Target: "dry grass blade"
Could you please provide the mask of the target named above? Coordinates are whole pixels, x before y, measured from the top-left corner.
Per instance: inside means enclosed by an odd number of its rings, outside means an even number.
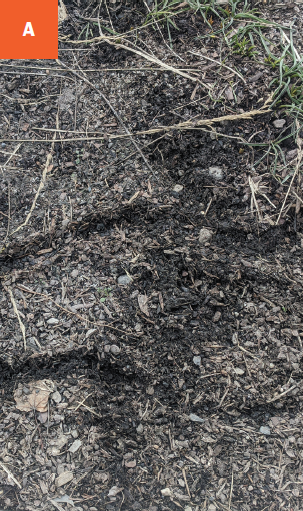
[[[197,78],[191,76],[187,73],[182,72],[178,69],[163,62],[159,59],[150,55],[146,52],[142,50],[139,50],[131,48],[130,47],[120,43],[118,44],[106,37],[103,41],[118,48],[126,50],[136,54],[143,58],[160,66],[165,69],[180,75],[181,76],[192,81],[197,82],[204,86],[208,89],[211,90],[210,86],[202,82]]]
[[[193,54],[194,55],[199,56],[203,59],[208,60],[216,64],[221,67],[223,67],[227,69],[231,72],[235,74],[246,84],[246,82],[242,75],[236,71],[232,68],[224,64],[204,55],[196,52],[190,51],[189,53]]]
[[[64,20],[68,18],[68,16],[66,8],[63,2],[63,0],[59,0],[58,11],[58,24],[61,24]]]

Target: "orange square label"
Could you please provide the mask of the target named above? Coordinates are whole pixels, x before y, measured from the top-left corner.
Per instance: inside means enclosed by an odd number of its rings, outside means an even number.
[[[0,3],[0,17],[1,21],[0,38],[0,59],[58,59],[58,0],[2,0]]]

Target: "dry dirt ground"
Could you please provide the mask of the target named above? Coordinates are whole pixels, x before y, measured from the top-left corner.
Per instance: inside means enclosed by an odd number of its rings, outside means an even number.
[[[265,103],[271,92],[270,83],[280,70],[262,63],[251,55],[233,53],[221,36],[214,37],[201,15],[188,11],[173,18],[178,29],[159,23],[137,30],[147,17],[146,7],[99,8],[92,2],[82,8],[73,3],[66,4],[68,17],[60,26],[59,61],[0,61],[0,347],[0,510],[12,510],[211,511],[302,510],[303,475],[302,283],[302,203],[300,130],[297,142],[290,136],[281,141],[275,175],[271,171],[273,151],[255,166],[272,141],[290,134],[290,117],[283,108],[266,111]],[[302,31],[302,7],[293,4],[262,10],[264,16],[286,27],[294,22],[299,35]],[[87,43],[80,40],[99,36],[98,15],[103,27],[122,33],[132,30],[127,43],[120,38]],[[212,125],[197,121],[231,115]],[[243,113],[264,108],[259,114],[244,119]],[[267,35],[273,41],[280,35],[270,26]],[[164,131],[161,127],[185,123],[191,124]],[[214,15],[212,30],[221,26]],[[261,144],[249,148],[242,140]],[[129,135],[154,129],[152,133]],[[303,54],[297,37],[297,50]],[[147,60],[145,52],[156,61]]]

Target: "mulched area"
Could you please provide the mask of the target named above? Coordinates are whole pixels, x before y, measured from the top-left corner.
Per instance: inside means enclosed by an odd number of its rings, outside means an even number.
[[[214,129],[161,132],[136,138],[145,160],[119,125],[119,121],[98,92],[102,91],[131,133],[189,121],[195,116],[211,118],[260,108],[268,96],[268,87],[277,72],[244,56],[230,55],[225,64],[242,72],[247,83],[239,79],[233,89],[229,84],[233,75],[188,52],[203,53],[214,60],[229,55],[218,39],[195,39],[209,30],[201,18],[185,15],[175,20],[180,30],[170,29],[175,51],[184,61],[171,54],[158,32],[149,27],[138,34],[138,47],[147,48],[168,65],[194,69],[205,84],[215,84],[211,99],[206,88],[172,72],[143,70],[151,64],[133,53],[105,44],[79,49],[61,41],[59,60],[87,77],[85,82],[55,61],[1,61],[0,88],[1,149],[0,232],[0,318],[0,508],[12,510],[176,510],[195,511],[277,509],[301,510],[302,494],[302,413],[303,383],[301,366],[303,329],[302,316],[302,214],[293,197],[289,197],[287,210],[276,224],[289,182],[282,186],[269,170],[272,155],[253,168],[265,149],[248,150],[239,137],[262,143],[289,132],[283,111],[217,124]],[[143,20],[142,12],[125,7],[109,10],[116,30],[125,31]],[[69,18],[60,31],[76,40],[92,10],[90,5],[81,13],[68,3]],[[292,21],[295,13],[298,31],[302,25],[301,6],[273,10],[273,18]],[[292,138],[286,138],[280,146],[290,169],[298,150]],[[54,133],[57,138],[51,164],[45,167]],[[280,159],[276,174],[283,178],[288,170]],[[110,28],[106,9],[99,13]],[[129,67],[137,70],[109,71]]]

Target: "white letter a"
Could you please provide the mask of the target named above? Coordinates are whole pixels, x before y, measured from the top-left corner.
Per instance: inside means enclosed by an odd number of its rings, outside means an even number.
[[[31,22],[26,22],[25,28],[23,33],[23,37],[24,36],[28,35],[35,36]]]

